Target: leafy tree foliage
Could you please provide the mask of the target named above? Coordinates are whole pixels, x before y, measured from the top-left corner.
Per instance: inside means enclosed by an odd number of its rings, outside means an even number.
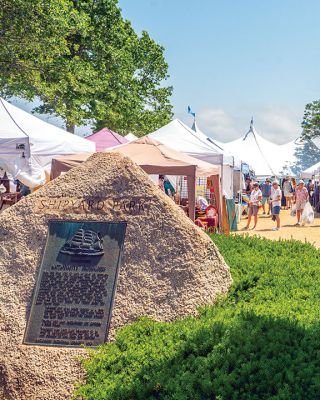
[[[1,25],[0,36],[0,71],[2,76],[0,81],[2,92],[8,96],[16,95],[31,99],[37,96],[41,101],[41,105],[35,111],[54,114],[64,118],[68,131],[74,131],[74,127],[89,120],[94,121],[97,127],[104,125],[125,134],[130,131],[140,135],[159,127],[171,119],[172,109],[169,99],[173,88],[162,85],[168,76],[168,67],[164,58],[164,49],[159,45],[145,32],[138,36],[129,22],[123,19],[117,0],[35,0],[31,2],[27,0],[1,0],[4,4],[0,12]]]
[[[64,0],[53,0],[49,2],[45,0],[34,0],[30,1],[22,0],[1,0],[0,15],[0,89],[3,95],[11,96],[16,95],[22,96],[30,100],[37,94],[36,85],[41,78],[44,71],[43,66],[51,62],[55,58],[59,57],[67,51],[67,44],[64,38],[69,31],[68,24],[66,17],[70,12],[70,5]]]
[[[320,137],[320,100],[318,100],[311,103],[308,103],[305,108],[303,120],[302,125],[303,130],[302,137],[305,139],[311,139],[316,137]]]
[[[319,291],[320,279],[319,250],[310,244],[293,241],[273,241],[252,237],[214,235],[213,239],[230,267],[234,281],[227,297],[218,304],[204,308],[199,318],[188,318],[170,323],[157,322],[146,319],[120,329],[115,342],[90,351],[90,357],[83,361],[87,374],[87,382],[77,389],[75,397],[88,400],[174,399],[179,400],[191,399],[196,400],[261,400],[265,399],[290,400],[318,399],[320,391]]]
[[[296,158],[296,162],[294,164],[291,168],[292,172],[297,176],[304,170],[310,167],[320,160],[320,149],[310,140],[306,140],[299,146],[297,146],[295,153]]]

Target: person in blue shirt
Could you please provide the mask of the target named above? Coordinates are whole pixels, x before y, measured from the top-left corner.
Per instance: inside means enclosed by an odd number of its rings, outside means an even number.
[[[260,187],[260,189],[262,193],[262,201],[261,201],[263,209],[263,214],[266,214],[266,213],[265,204],[268,203],[268,215],[270,215],[271,209],[269,199],[270,201],[271,192],[271,188],[272,186],[269,178],[266,178],[265,183],[263,183]]]
[[[175,191],[170,181],[165,176],[164,183],[164,190],[166,194],[167,195],[171,197],[174,197],[175,193]]]

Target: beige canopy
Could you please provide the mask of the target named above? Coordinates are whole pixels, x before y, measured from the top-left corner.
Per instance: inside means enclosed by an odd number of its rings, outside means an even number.
[[[186,176],[187,178],[190,218],[194,220],[195,198],[195,181],[196,177],[219,175],[220,171],[220,167],[216,166],[181,153],[168,147],[149,137],[144,137],[139,139],[106,151],[119,152],[133,160],[136,163],[148,174],[179,175]],[[84,153],[56,158],[52,159],[51,179],[54,179],[62,173],[83,162],[92,154]]]

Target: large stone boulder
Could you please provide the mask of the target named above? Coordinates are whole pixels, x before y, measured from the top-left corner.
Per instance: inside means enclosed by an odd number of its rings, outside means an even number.
[[[229,269],[210,238],[193,224],[174,202],[156,187],[139,166],[117,153],[96,153],[83,164],[51,182],[0,214],[0,399],[41,399],[45,400],[70,398],[74,385],[84,377],[79,360],[86,350],[58,347],[35,346],[23,344],[23,340],[42,254],[45,244],[49,219],[62,219],[104,221],[127,221],[124,255],[119,277],[113,310],[109,339],[113,337],[116,329],[145,315],[158,320],[169,321],[197,312],[197,307],[214,302],[217,296],[227,292],[231,282]]]

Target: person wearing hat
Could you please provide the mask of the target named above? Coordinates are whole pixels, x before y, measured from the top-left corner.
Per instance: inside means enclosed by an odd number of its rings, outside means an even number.
[[[271,229],[277,232],[280,228],[280,218],[281,202],[282,192],[280,188],[279,184],[277,181],[273,181],[272,184],[271,199],[272,215],[274,220],[276,220],[277,226]]]
[[[269,216],[271,209],[269,202],[269,201],[271,194],[271,183],[269,178],[266,178],[265,183],[264,182],[261,186],[262,198],[262,202],[261,200],[263,210],[263,214],[266,214],[265,205],[267,203],[269,204],[268,213]]]
[[[259,187],[259,183],[254,183],[253,186],[253,190],[251,191],[249,204],[248,217],[247,225],[246,225],[245,229],[249,228],[252,216],[254,217],[254,225],[253,229],[256,227],[258,218],[258,214],[259,202],[261,201],[262,197],[262,193]]]
[[[294,200],[295,200],[296,208],[297,221],[296,226],[300,226],[300,219],[303,212],[305,206],[309,198],[309,196],[307,188],[306,188],[303,180],[300,180],[295,191]]]

